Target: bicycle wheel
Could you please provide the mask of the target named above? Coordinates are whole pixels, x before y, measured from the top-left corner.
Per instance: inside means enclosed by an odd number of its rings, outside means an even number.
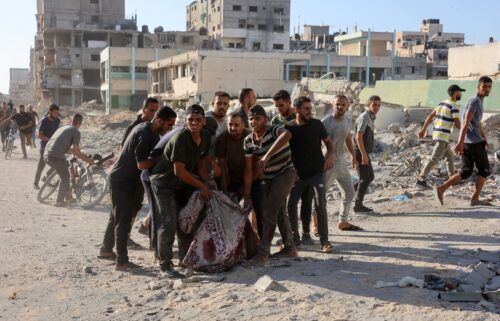
[[[11,138],[7,138],[6,144],[5,155],[5,159],[8,159],[12,154],[13,144],[13,140]]]
[[[74,189],[76,196],[77,201],[80,206],[85,209],[90,209],[97,205],[103,199],[107,192],[107,178],[106,174],[103,170],[99,169],[97,170],[90,170],[80,178],[78,182],[75,185]]]
[[[55,171],[51,174],[50,174],[40,188],[40,189],[37,195],[37,198],[40,203],[47,203],[55,201],[57,194],[58,186],[59,188],[60,179],[56,172]]]

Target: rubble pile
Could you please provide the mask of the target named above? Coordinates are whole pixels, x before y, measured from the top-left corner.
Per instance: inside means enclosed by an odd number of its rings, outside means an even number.
[[[79,110],[98,111],[104,111],[105,109],[104,105],[100,103],[97,102],[97,100],[90,100],[92,101],[85,102],[81,104],[78,108]]]

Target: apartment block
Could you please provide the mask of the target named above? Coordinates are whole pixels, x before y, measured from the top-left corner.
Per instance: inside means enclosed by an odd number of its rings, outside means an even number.
[[[30,73],[29,69],[21,68],[10,68],[9,97],[16,104],[27,104],[32,102],[32,95],[30,85]]]

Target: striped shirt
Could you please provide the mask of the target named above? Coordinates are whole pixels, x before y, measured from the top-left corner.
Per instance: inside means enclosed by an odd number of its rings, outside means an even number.
[[[279,135],[278,131],[283,127],[276,125],[272,126],[268,126],[263,137],[259,142],[254,139],[254,133],[247,136],[244,140],[244,149],[245,157],[251,157],[255,156],[259,159],[265,155],[277,139]],[[293,167],[291,156],[291,150],[288,143],[275,153],[268,161],[264,170],[264,179],[272,179],[286,170]]]
[[[459,118],[459,106],[455,103],[447,99],[439,104],[436,110],[436,115],[434,121],[433,140],[442,141],[448,143],[449,141],[450,134],[454,124],[454,120]]]

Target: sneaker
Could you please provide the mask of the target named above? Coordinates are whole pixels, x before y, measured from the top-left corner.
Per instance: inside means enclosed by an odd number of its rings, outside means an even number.
[[[354,206],[353,208],[354,212],[359,213],[372,213],[373,211],[374,210],[363,205],[359,206]]]
[[[328,241],[324,242],[321,246],[321,251],[324,253],[331,253],[333,251],[333,247],[331,243]]]
[[[40,188],[38,184],[39,183],[35,183],[34,182],[33,187],[35,190],[39,190]]]
[[[283,247],[277,252],[271,255],[270,254],[270,258],[289,258],[298,257],[298,253],[295,247]]]
[[[63,208],[68,207],[68,204],[65,202],[56,202],[54,206],[56,207]]]
[[[302,236],[302,238],[301,243],[305,245],[314,245],[315,243],[314,238],[313,240],[309,233],[304,233]]]
[[[425,180],[422,180],[418,179],[415,184],[418,188],[419,187],[426,189],[431,189],[431,185],[430,187]]]

